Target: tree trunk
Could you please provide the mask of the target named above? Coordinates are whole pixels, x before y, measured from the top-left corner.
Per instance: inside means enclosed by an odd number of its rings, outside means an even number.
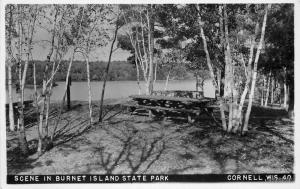
[[[44,135],[43,127],[45,110],[46,100],[48,95],[46,94],[48,93],[47,88],[48,72],[49,66],[54,49],[55,33],[55,27],[57,16],[57,12],[56,10],[55,17],[53,24],[51,40],[51,47],[49,52],[46,58],[47,58],[47,62],[43,73],[43,81],[42,94],[41,96],[42,98],[40,102],[39,113],[39,122],[38,133],[39,137],[38,142],[38,150],[37,148],[38,155],[41,155],[42,153],[43,140],[45,136]],[[46,132],[48,133],[48,128],[45,127]]]
[[[224,34],[224,30],[223,15],[222,5],[219,5],[219,20],[220,28],[220,32],[221,36],[220,34],[221,52],[224,53],[225,51],[225,47],[224,38],[225,38]],[[224,58],[222,58],[223,63],[221,69],[221,80],[219,84],[221,86],[219,87],[220,89],[219,95],[222,97],[224,97],[224,89],[225,85],[224,87],[225,77],[225,73]]]
[[[198,75],[197,72],[195,76],[196,80],[196,91],[199,91],[199,86]]]
[[[218,70],[217,75],[217,85],[218,83],[217,87],[218,85],[218,91],[217,89],[218,93],[217,96],[220,96],[221,86],[222,75],[222,71],[220,70]]]
[[[202,39],[203,45],[204,50],[205,52],[207,63],[207,65],[209,69],[210,76],[213,80],[214,86],[216,90],[218,89],[217,84],[215,77],[215,76],[212,65],[209,52],[208,50],[206,38],[204,32],[202,25],[203,24],[201,20],[200,9],[199,5],[197,3],[196,7],[198,12],[198,22],[200,26],[200,35]]]
[[[284,98],[283,107],[287,109],[288,100],[288,96],[287,81],[287,77],[286,68],[284,68],[284,80],[283,84],[284,92]]]
[[[268,103],[268,101],[270,90],[271,76],[271,72],[270,70],[269,75],[267,79],[267,89],[266,93],[265,102],[264,106],[267,107]]]
[[[140,76],[138,64],[137,56],[135,56],[135,63],[137,75],[137,79],[138,91],[139,96],[141,93],[140,78]]]
[[[47,99],[46,105],[45,122],[45,135],[48,136],[49,132],[48,126],[49,122],[49,116],[50,104],[50,100],[52,91],[53,83],[53,78],[50,78],[50,85],[48,90]],[[54,61],[53,62],[52,68],[51,77],[54,77],[55,71],[55,67],[57,59],[57,57],[56,57]],[[55,55],[57,56],[57,54]]]
[[[233,69],[231,53],[230,47],[229,36],[228,25],[227,6],[223,4],[224,10],[224,29],[226,49],[225,50],[225,64],[226,62],[225,69],[225,81],[224,98],[229,101],[229,110],[228,123],[227,132],[231,132],[231,131],[236,125],[236,120],[235,122],[236,116],[235,118],[236,114],[235,114],[237,106],[237,100],[234,87],[233,78]]]
[[[50,62],[47,62],[44,70],[43,77],[43,85],[41,97],[42,98],[39,102],[38,104],[39,110],[39,119],[38,134],[39,138],[38,139],[38,150],[37,148],[38,155],[40,155],[42,154],[42,150],[44,134],[43,129],[44,115],[45,109],[46,93],[47,89],[46,84],[47,79],[48,63]],[[49,57],[48,61],[50,61],[50,57]]]
[[[168,72],[165,84],[164,90],[166,91],[168,86],[169,78],[171,70],[168,71],[170,72]]]
[[[158,63],[156,60],[155,64],[154,73],[154,78],[153,85],[155,85],[157,78],[157,71]]]
[[[215,90],[218,90],[219,88],[215,78],[215,76],[211,61],[209,52],[208,50],[206,38],[204,32],[202,25],[203,24],[201,20],[200,9],[199,5],[197,3],[196,8],[198,12],[198,23],[200,27],[200,35],[202,39],[204,51],[205,51],[207,65],[209,69],[210,76],[213,80],[213,85],[214,83]],[[226,120],[224,107],[224,103],[222,99],[220,99],[220,109],[222,124],[223,130],[227,130]],[[220,94],[220,92],[217,92],[217,94]],[[221,10],[220,8],[219,10]],[[221,22],[220,24],[222,24]]]
[[[11,65],[8,65],[8,88],[9,110],[9,121],[10,127],[9,125],[10,131],[14,131],[15,130],[14,115],[13,105],[12,90],[12,78],[11,69]]]
[[[227,131],[227,127],[225,111],[225,107],[224,98],[223,99],[225,92],[224,94],[225,82],[225,67],[222,67],[221,70],[221,82],[219,83],[220,87],[219,86],[220,90],[219,94],[221,98],[222,97],[220,100],[220,106],[219,106],[221,117],[223,131]],[[225,52],[225,48],[224,37],[225,39],[224,32],[223,15],[222,5],[219,5],[219,12],[220,18],[219,16],[220,31],[221,37],[220,35],[221,43],[221,48],[222,52]]]
[[[28,154],[29,150],[27,141],[26,136],[24,122],[24,88],[26,76],[28,65],[28,61],[25,62],[25,64],[23,74],[22,71],[22,67],[21,63],[22,59],[22,49],[23,37],[22,20],[21,22],[22,16],[22,10],[20,10],[22,5],[18,5],[19,20],[18,23],[19,36],[18,53],[18,72],[19,76],[18,80],[19,80],[18,94],[19,99],[18,108],[19,113],[18,124],[18,137],[19,141],[18,141],[20,149],[22,154],[26,156]]]
[[[225,105],[222,101],[220,104],[220,110],[222,125],[222,127],[224,131],[227,131],[227,126],[225,112],[225,108],[224,107]]]
[[[13,103],[12,92],[12,72],[11,68],[13,64],[13,58],[11,41],[12,39],[12,29],[11,29],[13,26],[13,14],[12,5],[6,5],[10,7],[9,18],[9,27],[7,43],[7,49],[10,61],[7,65],[8,77],[8,88],[9,112],[9,124],[10,131],[14,131],[15,130],[14,115]]]
[[[243,109],[246,97],[248,93],[249,89],[249,87],[251,79],[251,73],[253,58],[255,42],[255,37],[257,36],[259,24],[257,23],[256,22],[255,32],[254,36],[251,37],[251,42],[250,53],[248,61],[248,64],[246,68],[245,66],[246,80],[245,87],[242,94],[240,101],[238,113],[237,117],[239,118],[239,123],[240,125],[244,124],[242,122]]]
[[[24,155],[28,154],[28,146],[26,138],[25,130],[24,119],[24,93],[26,77],[27,72],[28,68],[28,60],[25,61],[24,70],[22,75],[21,86],[21,97],[20,106],[21,104],[20,113],[20,119],[19,132],[20,136],[19,139],[21,140],[20,144],[21,150]]]
[[[264,95],[264,93],[266,84],[266,80],[264,74],[263,76],[263,86],[261,92],[261,106],[265,105],[264,104],[265,93]]]
[[[38,134],[38,150],[37,148],[38,155],[41,155],[42,153],[43,140],[44,136],[43,131],[43,123],[44,111],[45,105],[44,98],[46,97],[41,97],[43,98],[41,102],[40,101],[41,105],[39,105],[39,117]]]
[[[89,63],[89,59],[86,55],[85,59],[86,58],[87,74],[88,90],[89,95],[88,96],[89,110],[90,124],[91,126],[93,122],[92,117],[92,96],[91,92],[90,77],[90,70]]]
[[[284,102],[283,107],[286,109],[288,109],[288,86],[286,82],[284,84]]]
[[[66,92],[68,87],[70,74],[72,65],[74,58],[75,51],[76,49],[74,48],[71,54],[71,57],[67,72],[65,84],[64,93],[61,103],[59,112],[58,113],[58,114],[54,128],[51,136],[51,141],[53,142],[55,135],[56,130],[59,122],[61,118],[62,113],[64,108],[64,104],[66,95]]]
[[[260,53],[264,39],[266,24],[267,19],[268,9],[271,5],[266,5],[265,13],[262,28],[261,35],[259,45],[256,54],[254,64],[252,79],[251,87],[249,96],[249,100],[247,110],[246,112],[244,125],[242,130],[242,134],[247,131],[248,131],[248,125],[251,111],[253,99],[254,97],[254,93],[256,80],[257,74],[257,66],[260,54]]]
[[[271,101],[270,102],[272,106],[274,103],[274,86],[275,80],[274,82],[274,77],[271,77],[271,98],[270,96],[271,100],[270,98]]]
[[[289,89],[289,101],[288,110],[288,114],[291,119],[294,119],[294,82],[293,80],[290,84]]]
[[[110,63],[111,63],[111,59],[113,51],[114,44],[116,40],[117,35],[119,27],[118,23],[119,19],[119,17],[118,15],[116,22],[115,30],[114,33],[113,40],[111,44],[109,56],[108,61],[104,75],[104,79],[102,88],[100,104],[99,118],[99,122],[102,122],[103,120],[102,113],[103,115],[103,103],[105,91],[106,83],[109,71]]]
[[[147,12],[148,30],[148,38],[149,44],[148,42],[149,56],[149,72],[146,85],[146,93],[149,95],[151,95],[153,90],[153,70],[154,52],[154,40],[153,36],[154,28],[154,22],[152,14],[152,10],[153,12],[152,7],[154,5],[150,4],[148,6]]]

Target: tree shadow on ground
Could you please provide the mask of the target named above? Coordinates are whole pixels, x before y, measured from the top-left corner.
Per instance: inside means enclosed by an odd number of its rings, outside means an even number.
[[[93,150],[94,155],[99,158],[98,162],[100,166],[105,170],[105,174],[111,174],[121,171],[117,168],[124,166],[126,167],[126,173],[129,174],[145,173],[161,156],[166,149],[165,141],[163,139],[163,135],[152,138],[147,138],[146,136],[140,135],[139,131],[129,127],[127,131],[115,127],[114,129],[108,128],[104,128],[104,130],[113,140],[119,144],[120,149],[116,149],[112,150],[109,146],[102,144],[101,141],[98,144]]]
[[[36,153],[37,145],[38,141],[35,139],[28,141],[29,148],[29,152],[28,156],[23,156],[19,147],[11,148],[11,149],[7,151],[7,169],[9,174],[17,174],[25,170],[32,169],[32,168],[42,166],[42,164],[37,162],[36,162],[38,158],[37,156],[31,156]]]
[[[276,130],[277,127],[282,128],[291,126],[280,120],[288,115],[282,110],[269,110],[269,108],[264,108],[254,107],[253,113],[251,116],[250,123],[251,127],[246,136],[237,136],[239,135],[225,133],[220,127],[213,127],[205,125],[201,125],[202,130],[196,131],[190,134],[191,138],[186,141],[186,143],[192,142],[197,146],[204,149],[219,165],[220,169],[220,173],[226,174],[231,174],[244,172],[249,173],[255,173],[255,168],[263,167],[267,169],[284,169],[292,172],[293,168],[293,156],[292,154],[294,141],[284,136],[282,130]],[[293,136],[293,131],[287,130],[290,132],[288,136]],[[271,116],[271,121],[267,118],[265,116]],[[280,163],[285,165],[281,167]]]
[[[7,166],[9,174],[17,174],[24,171],[37,167],[41,167],[44,165],[38,161],[40,157],[36,154],[38,145],[38,138],[31,139],[33,140],[28,141],[29,150],[29,154],[26,156],[20,156],[21,153],[17,143],[18,143],[18,139],[15,133],[11,133],[11,139],[7,139]],[[70,112],[65,112],[66,114],[62,116],[62,122],[60,128],[56,131],[54,139],[54,146],[60,145],[69,141],[81,135],[86,132],[91,128],[86,125],[86,121],[87,122],[85,118],[80,116],[75,119]],[[37,127],[37,122],[30,122],[25,126],[27,130],[31,127]],[[71,111],[78,110],[82,105],[78,104],[72,107]],[[27,135],[32,135],[30,134],[37,135],[33,132],[37,131],[33,128],[31,132],[27,131]],[[51,116],[49,121],[56,122],[53,118],[55,117]],[[48,161],[44,164],[49,165],[53,162]],[[51,148],[53,147],[52,144]],[[46,149],[49,150],[51,149]]]
[[[165,165],[166,161],[172,161],[171,165],[178,160],[186,160],[179,166],[168,169],[162,169],[168,173],[177,174],[194,169],[205,169],[211,166],[199,161],[195,156],[203,153],[209,156],[208,161],[213,161],[217,163],[218,168],[211,173],[257,173],[253,167],[272,167],[271,163],[276,161],[285,163],[284,168],[292,173],[294,158],[288,153],[292,149],[290,140],[287,136],[283,136],[280,130],[276,130],[281,123],[284,127],[287,122],[279,122],[275,119],[277,125],[271,125],[266,118],[263,124],[256,118],[251,118],[250,122],[252,128],[247,135],[242,137],[224,133],[220,127],[216,127],[212,120],[207,119],[190,124],[183,120],[171,120],[164,122],[164,120],[154,118],[127,116],[122,115],[107,120],[103,123],[93,125],[87,128],[88,122],[88,114],[83,115],[81,112],[86,112],[79,109],[76,113],[71,116],[64,117],[65,120],[62,125],[58,128],[55,143],[56,150],[55,153],[66,153],[65,157],[69,154],[74,153],[73,158],[78,153],[83,153],[81,146],[83,146],[86,154],[92,154],[92,159],[84,163],[84,173],[103,172],[103,174],[136,174],[151,173],[157,169]],[[40,162],[35,158],[31,158],[24,160],[10,160],[8,173],[15,174],[54,163],[50,160]],[[194,154],[188,150],[191,145],[195,146],[201,151]],[[107,118],[117,113],[118,108],[108,110]],[[18,152],[11,152],[10,156],[17,156]],[[192,164],[183,164],[193,159]],[[278,164],[274,164],[273,168],[278,168]],[[77,170],[76,168],[71,166],[72,170]],[[261,160],[266,160],[259,163],[255,163]],[[276,112],[272,115],[282,114]],[[95,133],[91,137],[90,133]],[[271,133],[268,129],[272,129]],[[182,138],[177,136],[185,136]]]

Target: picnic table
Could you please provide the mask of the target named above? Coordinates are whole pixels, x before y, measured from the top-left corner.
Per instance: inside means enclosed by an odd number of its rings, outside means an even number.
[[[203,98],[205,97],[197,98],[193,98],[172,96],[168,95],[168,96],[159,94],[161,95],[133,95],[129,97],[133,100],[127,105],[132,113],[138,110],[149,110],[149,116],[153,116],[174,117],[186,117],[189,122],[194,122],[195,118],[199,117],[202,113],[206,113],[206,114],[211,116],[213,112],[214,106],[213,106],[216,100],[213,98]]]

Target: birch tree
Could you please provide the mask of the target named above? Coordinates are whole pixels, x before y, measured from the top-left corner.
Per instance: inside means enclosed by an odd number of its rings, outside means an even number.
[[[19,144],[22,154],[27,155],[29,150],[26,138],[24,120],[24,92],[27,73],[32,47],[33,34],[34,34],[37,16],[38,7],[37,5],[33,6],[23,5],[17,5],[18,19],[17,23],[18,36],[17,51],[18,51],[17,60],[18,84],[17,91],[19,100],[18,105],[18,126]],[[24,57],[24,67],[21,65]]]
[[[14,21],[15,18],[14,15],[16,11],[16,7],[13,5],[7,5],[6,8],[6,28],[5,26],[6,32],[6,36],[7,56],[8,57],[6,63],[7,70],[8,84],[8,97],[9,103],[8,101],[9,107],[9,122],[10,126],[9,127],[11,131],[15,131],[14,112],[13,106],[12,87],[12,66],[16,63],[16,59],[15,54],[13,51],[12,44],[13,38],[15,38],[14,33],[15,35],[16,31]]]
[[[107,65],[104,74],[104,78],[102,88],[100,103],[99,120],[99,122],[102,122],[103,120],[103,104],[105,92],[106,83],[108,76],[111,60],[114,49],[114,45],[116,41],[118,32],[119,28],[120,30],[121,24],[119,18],[120,17],[119,8],[118,8],[115,22],[115,26],[114,30],[113,37],[110,47],[109,55]]]
[[[261,32],[260,39],[256,53],[256,54],[253,67],[252,77],[251,90],[250,88],[249,100],[247,110],[245,116],[245,121],[244,123],[242,132],[246,132],[248,129],[248,125],[251,111],[254,95],[255,86],[257,74],[257,66],[258,62],[264,39],[265,33],[266,24],[267,20],[268,10],[271,6],[272,5],[266,5],[265,10],[262,26]]]
[[[107,44],[108,35],[106,29],[102,26],[108,25],[109,23],[108,15],[112,14],[111,13],[111,6],[101,5],[86,5],[85,10],[83,22],[85,26],[82,28],[82,32],[81,34],[83,39],[82,40],[76,51],[77,52],[81,53],[86,63],[87,74],[88,94],[89,110],[90,124],[94,123],[93,122],[92,115],[93,114],[92,109],[92,100],[90,80],[90,56],[91,52],[98,48],[103,46]]]
[[[155,23],[154,16],[154,5],[129,5],[129,7],[123,6],[121,7],[122,13],[122,18],[129,31],[125,31],[126,35],[129,39],[130,47],[124,43],[125,38],[118,38],[123,40],[119,40],[121,48],[127,49],[133,51],[135,63],[137,67],[137,73],[139,79],[139,72],[141,69],[143,78],[145,82],[145,94],[151,94],[153,90],[154,70],[155,72],[154,65],[154,21]]]

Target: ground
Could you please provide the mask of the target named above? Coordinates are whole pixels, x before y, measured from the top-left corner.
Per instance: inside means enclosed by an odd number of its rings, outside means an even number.
[[[19,157],[16,134],[12,132],[7,132],[7,142],[8,174],[215,174],[238,173],[292,173],[294,162],[294,144],[293,140],[294,123],[287,118],[287,114],[281,109],[254,107],[250,123],[250,129],[246,136],[241,136],[230,134],[226,134],[209,117],[203,116],[200,121],[191,124],[183,120],[164,120],[129,114],[118,106],[119,101],[110,101],[106,107],[107,113],[105,121],[101,124],[95,124],[87,129],[87,105],[76,102],[72,110],[63,114],[63,120],[58,126],[54,147],[39,157],[34,153],[26,158]],[[36,146],[37,128],[33,123],[26,128],[27,139],[33,151]],[[51,123],[51,126],[55,120],[55,115]],[[94,107],[96,113],[97,107]]]

